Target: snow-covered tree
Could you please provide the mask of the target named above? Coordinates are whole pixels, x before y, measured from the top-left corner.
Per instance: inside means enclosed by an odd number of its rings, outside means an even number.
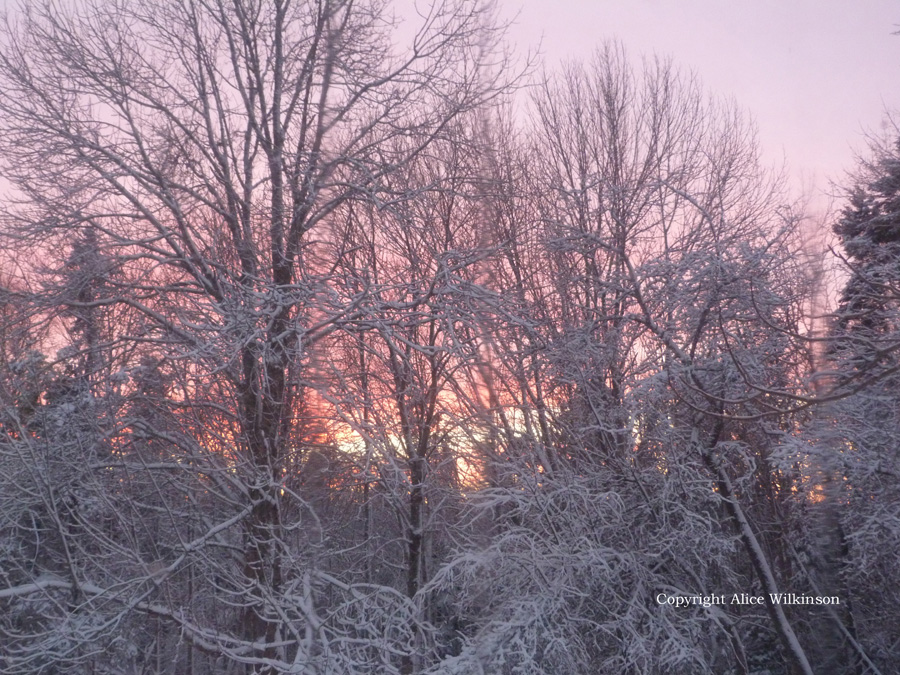
[[[0,47],[0,164],[14,191],[0,218],[0,251],[16,253],[17,281],[3,281],[0,315],[0,672],[344,673],[813,672],[891,663],[895,563],[880,543],[893,537],[896,308],[900,164],[893,149],[879,155],[837,227],[851,272],[828,348],[830,407],[813,411],[811,339],[803,327],[811,289],[799,216],[757,154],[752,124],[735,107],[708,97],[694,78],[657,59],[635,69],[619,45],[607,45],[587,64],[570,63],[524,92],[522,106],[505,105],[513,77],[491,6],[474,0],[431,3],[405,51],[388,3],[377,0],[148,0],[139,3],[86,0],[70,6],[48,1],[12,14]],[[854,609],[811,615],[770,600],[777,591],[813,592],[826,578],[841,584]],[[765,597],[764,604],[668,606],[657,597],[744,593]],[[838,567],[825,565],[821,533],[846,533]]]
[[[305,465],[317,427],[311,394],[320,384],[313,360],[322,340],[358,316],[369,289],[349,295],[330,273],[329,252],[342,247],[325,224],[353,200],[377,204],[388,178],[454,129],[452,122],[498,95],[508,78],[490,6],[466,0],[433,3],[425,12],[407,50],[394,50],[394,23],[385,2],[320,1],[152,2],[36,4],[11,17],[0,52],[3,171],[23,200],[4,217],[3,234],[35,252],[69,250],[73,231],[83,232],[69,261],[85,282],[66,293],[59,275],[34,299],[50,312],[53,292],[69,317],[73,348],[61,352],[57,371],[75,363],[92,379],[101,368],[118,379],[118,399],[103,399],[103,423],[86,435],[75,428],[90,411],[80,408],[51,442],[60,461],[77,463],[79,491],[98,491],[78,503],[112,509],[108,528],[79,515],[79,536],[92,542],[73,552],[65,569],[32,569],[1,592],[16,601],[41,600],[67,616],[50,631],[41,626],[21,634],[5,668],[32,672],[38,650],[49,668],[77,667],[80,657],[109,670],[117,668],[114,653],[106,661],[68,631],[80,607],[98,637],[114,642],[131,639],[117,630],[139,614],[159,630],[167,669],[192,672],[395,671],[412,648],[411,602],[390,587],[360,586],[323,571],[313,530],[317,518],[297,488],[293,473]],[[61,425],[71,401],[50,397],[45,408]],[[48,433],[16,440],[23,452],[40,453]],[[103,259],[116,270],[114,280],[94,273],[91,261]],[[119,318],[101,338],[96,316],[103,312]],[[118,368],[96,362],[113,352],[128,355]],[[53,475],[26,466],[56,496]],[[119,504],[107,489],[111,480],[124,500],[133,486],[131,504]]]
[[[895,624],[898,599],[896,584],[900,569],[888,552],[900,545],[900,515],[897,486],[900,467],[897,439],[900,432],[900,386],[898,352],[900,345],[900,142],[895,140],[872,143],[870,158],[862,160],[846,191],[847,203],[834,225],[847,277],[830,330],[829,347],[824,359],[838,384],[854,392],[848,397],[828,406],[824,432],[813,430],[828,441],[813,446],[810,462],[821,474],[813,477],[821,496],[817,508],[826,512],[831,526],[832,553],[827,559],[810,561],[835,577],[849,597],[848,608],[840,615],[846,627],[841,636],[857,663],[889,669],[898,657],[896,641],[890,638],[887,626]]]
[[[517,178],[519,192],[507,198],[496,228],[509,233],[495,278],[505,280],[508,322],[491,337],[493,377],[483,416],[496,420],[494,443],[486,443],[489,486],[469,498],[469,544],[437,574],[430,587],[454,597],[462,626],[458,652],[433,671],[474,672],[479,665],[493,672],[718,672],[791,662],[799,672],[810,672],[809,658],[786,611],[773,603],[757,608],[699,607],[684,613],[657,606],[657,593],[701,595],[708,589],[752,588],[767,596],[792,579],[782,546],[786,524],[778,505],[794,483],[770,461],[780,438],[791,429],[787,413],[802,382],[807,346],[796,334],[807,289],[796,222],[780,211],[780,193],[758,161],[752,134],[738,112],[709,100],[694,82],[664,63],[650,62],[636,74],[618,46],[608,46],[587,66],[574,65],[549,77],[535,97],[531,152],[509,153],[495,162]]]

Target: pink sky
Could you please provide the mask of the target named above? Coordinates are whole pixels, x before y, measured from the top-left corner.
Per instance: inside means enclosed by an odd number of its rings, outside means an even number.
[[[543,61],[549,68],[564,58],[588,58],[595,46],[608,39],[619,39],[637,64],[642,55],[670,56],[677,67],[693,70],[711,93],[732,98],[755,118],[766,161],[776,165],[786,158],[796,187],[815,185],[819,192],[829,189],[828,179],[842,180],[844,171],[854,167],[854,151],[865,150],[865,130],[878,130],[888,109],[900,110],[900,34],[900,0],[497,0],[502,17],[518,16],[509,36],[522,53],[542,42]],[[397,0],[395,7],[402,14],[414,3],[426,8],[431,0]],[[15,5],[14,0],[0,0],[0,8]]]
[[[512,16],[521,9],[511,36],[520,50],[537,43],[543,34],[544,61],[549,66],[564,58],[588,58],[594,46],[608,38],[619,38],[636,63],[644,53],[671,57],[676,66],[693,70],[711,93],[732,98],[756,119],[765,159],[774,164],[786,159],[796,186],[814,184],[818,191],[828,190],[828,179],[839,179],[854,164],[854,151],[865,150],[865,130],[880,129],[886,109],[900,109],[900,34],[900,3],[896,0],[556,0],[499,0],[503,16]]]

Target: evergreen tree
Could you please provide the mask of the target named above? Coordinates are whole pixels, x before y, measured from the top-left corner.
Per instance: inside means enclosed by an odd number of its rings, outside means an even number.
[[[827,583],[847,595],[842,617],[848,634],[859,640],[853,647],[862,662],[885,668],[899,659],[898,646],[884,627],[898,624],[900,616],[896,610],[900,597],[895,583],[900,571],[894,552],[900,544],[900,493],[897,480],[900,475],[900,457],[896,440],[900,435],[900,381],[897,351],[900,341],[900,139],[890,144],[874,148],[873,159],[863,163],[848,193],[848,204],[833,228],[841,243],[849,273],[832,328],[830,356],[834,371],[842,373],[835,383],[838,393],[849,387],[855,393],[829,406],[826,426],[815,431],[821,439],[815,444],[808,465],[819,468],[821,501],[810,506],[814,523],[830,522],[834,543],[830,546],[831,560],[822,555],[830,549],[820,543],[825,537],[813,527],[821,559],[810,561],[820,571],[820,584]],[[832,572],[823,574],[830,564]]]
[[[849,194],[849,203],[834,228],[844,250],[851,275],[844,288],[837,316],[838,339],[836,352],[857,368],[867,369],[877,364],[884,364],[887,356],[896,346],[896,337],[900,324],[897,318],[897,309],[900,298],[900,138],[892,146],[881,150],[875,160],[864,165],[863,172]]]

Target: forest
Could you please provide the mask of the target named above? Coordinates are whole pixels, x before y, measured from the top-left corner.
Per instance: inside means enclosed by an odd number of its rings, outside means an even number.
[[[708,93],[694,75],[661,58],[638,59],[618,43],[599,43],[592,59],[551,70],[509,49],[495,6],[481,0],[434,0],[402,31],[388,0],[46,0],[10,12],[0,34],[0,674],[257,675],[888,674],[900,663],[900,151],[897,138],[873,143],[828,223],[816,222],[761,157],[752,121],[743,110]]]

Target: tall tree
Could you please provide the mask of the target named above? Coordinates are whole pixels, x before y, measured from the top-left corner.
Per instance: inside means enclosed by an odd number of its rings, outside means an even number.
[[[791,578],[772,530],[783,525],[776,501],[793,483],[770,461],[781,434],[791,426],[785,411],[802,379],[807,345],[795,335],[806,290],[796,222],[779,212],[780,195],[770,175],[759,166],[751,130],[738,112],[708,99],[695,82],[658,61],[634,71],[619,46],[599,50],[590,65],[573,64],[549,77],[535,96],[531,154],[497,159],[518,178],[519,194],[507,199],[497,228],[516,231],[505,242],[503,267],[494,273],[509,288],[508,321],[492,338],[494,378],[483,417],[496,420],[493,443],[485,442],[493,485],[470,498],[470,546],[438,573],[431,586],[453,595],[469,628],[452,663],[463,671],[477,663],[524,672],[616,671],[641,672],[749,670],[750,659],[789,664],[799,672],[810,672],[809,658],[791,616],[775,603],[750,610],[699,607],[689,613],[669,612],[655,604],[659,593],[701,595],[709,588],[756,588],[768,598]],[[715,637],[700,638],[700,625],[707,625]]]
[[[825,357],[839,387],[849,387],[852,395],[829,406],[826,430],[812,431],[828,441],[812,446],[809,464],[819,470],[811,479],[822,497],[809,510],[830,525],[827,537],[819,539],[832,545],[811,561],[827,584],[838,585],[848,595],[849,605],[840,614],[845,628],[840,636],[857,663],[857,672],[869,667],[890,669],[897,656],[897,647],[883,628],[895,621],[893,608],[898,601],[895,579],[900,572],[895,559],[884,554],[899,544],[897,479],[900,474],[900,457],[895,446],[900,427],[897,391],[900,386],[898,352],[900,345],[900,140],[872,142],[869,158],[862,160],[846,191],[847,204],[833,227],[840,243],[847,278],[830,329],[829,349]]]
[[[117,448],[122,434],[140,433],[167,442],[166,461],[126,458],[127,468],[176,477],[187,502],[147,505],[175,528],[173,545],[149,558],[96,532],[96,557],[105,561],[109,574],[88,577],[75,565],[64,580],[53,570],[34,570],[32,579],[4,591],[6,597],[33,598],[63,592],[79,595],[88,610],[102,605],[112,626],[117,612],[151,614],[211,657],[205,668],[271,672],[301,668],[370,669],[373,664],[354,662],[353,641],[335,610],[331,626],[315,606],[323,584],[332,583],[331,595],[357,592],[318,574],[296,529],[310,514],[285,480],[312,429],[300,403],[317,383],[312,358],[321,339],[354,318],[368,291],[348,295],[329,277],[329,252],[342,249],[323,225],[352,200],[377,200],[387,178],[453,129],[451,121],[479,107],[503,89],[506,75],[490,6],[466,0],[433,3],[406,52],[392,51],[392,23],[384,2],[186,0],[178,2],[35,4],[9,21],[0,55],[4,170],[26,202],[4,219],[4,234],[39,251],[63,247],[76,227],[102,246],[118,272],[115,284],[94,285],[62,304],[77,318],[86,345],[76,351],[92,373],[98,368],[93,315],[101,307],[117,307],[133,318],[116,326],[115,341],[143,353],[122,370],[138,400],[149,400],[147,357],[165,366],[171,390],[155,400],[166,406],[169,422],[122,422],[105,431],[105,442]],[[397,641],[372,657],[385,669],[412,647],[404,641],[403,608],[394,606],[382,620],[400,622]],[[190,608],[180,598],[188,578],[199,593],[232,609]],[[60,664],[77,664],[82,652],[59,653]],[[52,312],[52,291],[34,298]],[[31,668],[26,650],[11,667]],[[91,469],[101,475],[110,468],[101,462]],[[347,641],[329,640],[330,629]]]

